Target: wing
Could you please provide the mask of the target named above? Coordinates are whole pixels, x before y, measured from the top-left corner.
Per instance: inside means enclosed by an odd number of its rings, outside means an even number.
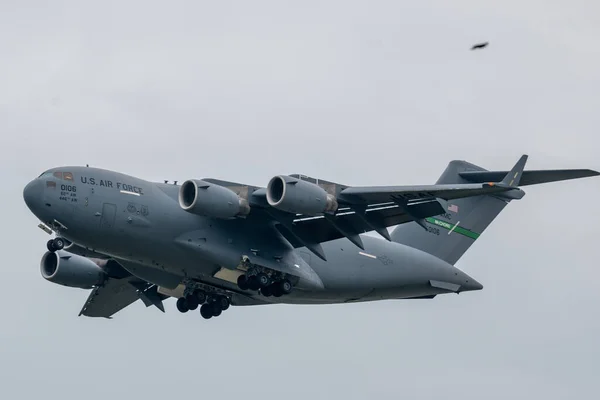
[[[490,182],[459,184],[400,186],[351,187],[299,175],[291,175],[292,181],[301,179],[319,186],[328,192],[340,206],[333,212],[327,212],[316,215],[295,214],[279,210],[270,206],[266,194],[266,189],[257,189],[252,194],[252,207],[266,214],[268,218],[274,221],[277,228],[293,247],[306,247],[321,259],[327,260],[320,243],[345,237],[360,248],[365,249],[359,235],[374,230],[389,241],[391,240],[387,227],[414,221],[427,230],[426,218],[446,213],[447,206],[442,206],[446,200],[493,194],[502,194],[514,198],[524,195],[513,179],[507,178],[521,174],[528,156],[523,156],[500,182]]]
[[[153,305],[165,312],[162,300],[168,297],[157,292],[157,286],[142,280],[136,277],[129,275],[130,276],[118,278],[110,277],[101,285],[92,290],[78,316],[98,317],[111,318],[114,314],[132,304],[140,299],[145,303],[146,307]]]
[[[326,257],[319,243],[321,243],[345,237],[360,248],[365,249],[359,235],[371,231],[375,231],[391,242],[387,227],[398,225],[414,221],[426,229],[425,218],[443,214],[447,210],[440,204],[440,199],[445,200],[505,192],[515,188],[488,184],[476,184],[474,185],[441,185],[390,187],[355,187],[342,190],[337,199],[344,204],[335,213],[316,216],[310,216],[299,214],[295,215],[264,207],[264,211],[276,222],[276,227],[287,240],[295,247],[306,247],[325,261]]]
[[[474,184],[434,185],[408,186],[388,186],[366,187],[351,187],[341,191],[340,197],[347,202],[354,204],[360,203],[364,204],[381,203],[403,199],[407,201],[413,201],[434,199],[439,198],[447,200],[506,192],[515,188],[491,182],[489,183]]]

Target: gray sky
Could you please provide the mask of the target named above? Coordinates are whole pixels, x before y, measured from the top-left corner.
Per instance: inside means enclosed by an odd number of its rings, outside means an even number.
[[[457,265],[485,285],[484,291],[442,296],[432,301],[391,301],[339,306],[277,306],[231,309],[218,319],[205,321],[198,315],[181,315],[169,299],[166,314],[138,303],[116,315],[114,321],[76,317],[88,293],[51,284],[40,277],[39,264],[47,238],[22,200],[22,186],[47,168],[67,164],[89,164],[156,180],[213,177],[264,185],[276,173],[303,173],[354,185],[433,183],[451,159],[466,159],[490,169],[509,169],[523,152],[530,154],[529,168],[599,168],[600,83],[599,6],[591,1],[513,1],[491,2],[432,0],[413,2],[381,1],[310,1],[148,2],[144,1],[46,2],[4,0],[0,5],[0,161],[4,175],[1,191],[5,211],[3,232],[2,321],[0,328],[0,398],[30,398],[40,395],[73,399],[137,398],[156,399],[180,396],[263,399],[272,395],[288,399],[335,398],[428,399],[507,399],[593,397],[600,365],[600,336],[597,243],[600,218],[594,208],[600,191],[598,178],[526,188],[526,198],[509,206]],[[471,44],[487,39],[492,44],[481,52],[469,52]],[[258,392],[267,381],[268,393]]]

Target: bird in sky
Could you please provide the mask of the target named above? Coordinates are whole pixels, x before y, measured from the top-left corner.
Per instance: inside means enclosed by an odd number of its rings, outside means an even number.
[[[490,42],[482,42],[484,43],[479,43],[472,46],[471,49],[471,50],[482,49],[486,47],[489,43]]]

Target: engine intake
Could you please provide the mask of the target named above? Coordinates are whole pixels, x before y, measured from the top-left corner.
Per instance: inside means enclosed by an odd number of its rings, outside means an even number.
[[[328,193],[321,187],[315,184],[285,175],[280,175],[272,178],[269,182],[267,188],[267,202],[273,207],[286,212],[313,216],[325,212],[333,212],[337,210],[338,206],[336,198],[332,195]]]
[[[181,186],[179,192],[179,204],[185,210],[200,215],[216,218],[222,218],[224,219],[247,215],[250,211],[250,207],[245,199],[241,198],[233,191],[225,187],[200,180],[187,180]]]
[[[63,250],[55,252],[46,252],[43,256],[40,263],[41,274],[43,278],[51,282],[65,286],[86,289],[90,289],[96,285],[100,284],[104,281],[106,274],[102,268],[88,258],[69,253]]]

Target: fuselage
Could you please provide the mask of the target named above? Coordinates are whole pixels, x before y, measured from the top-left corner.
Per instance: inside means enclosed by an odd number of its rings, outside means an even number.
[[[235,271],[239,259],[246,254],[265,252],[265,257],[278,258],[278,252],[289,252],[289,243],[273,244],[273,227],[268,225],[253,211],[246,218],[218,219],[197,215],[182,209],[178,201],[179,185],[152,182],[117,172],[95,168],[70,166],[50,169],[28,184],[24,190],[25,202],[34,215],[47,225],[59,229],[62,237],[77,245],[120,260],[124,260],[140,266],[140,271],[154,271],[159,274],[196,280],[228,289],[239,290],[234,282],[223,271]],[[363,236],[364,250],[360,249],[345,238],[322,243],[328,261],[321,260],[305,248],[291,249],[314,271],[315,277],[311,282],[301,279],[300,288],[288,296],[261,301],[283,303],[332,303],[429,296],[437,294],[482,289],[480,284],[454,266],[425,252],[400,244],[369,236]],[[161,285],[160,276],[155,283]]]

